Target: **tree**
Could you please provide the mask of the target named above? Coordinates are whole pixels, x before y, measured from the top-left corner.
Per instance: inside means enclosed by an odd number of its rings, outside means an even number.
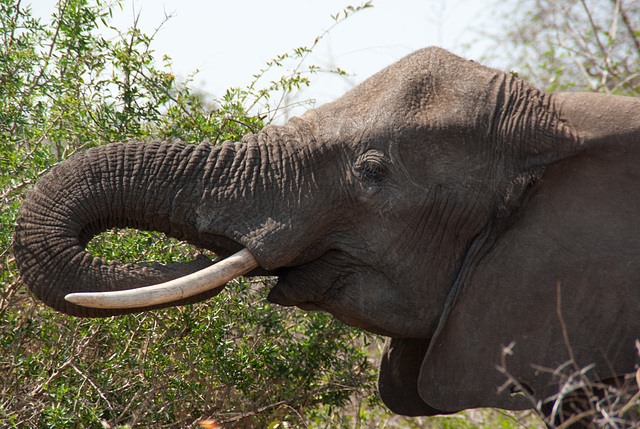
[[[542,88],[553,90],[564,90],[604,92],[625,95],[634,95],[640,93],[640,2],[629,0],[511,0],[501,3],[496,9],[504,11],[504,26],[500,26],[497,34],[491,34],[496,43],[490,54],[499,58],[523,78]]]

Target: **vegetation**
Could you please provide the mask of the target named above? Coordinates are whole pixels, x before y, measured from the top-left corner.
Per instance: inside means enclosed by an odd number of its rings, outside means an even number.
[[[499,4],[498,9],[504,11],[503,21],[509,25],[499,26],[498,33],[490,34],[496,42],[490,53],[491,57],[499,57],[523,78],[544,89],[601,92],[625,95],[636,95],[640,93],[640,2],[629,0],[508,0]]]

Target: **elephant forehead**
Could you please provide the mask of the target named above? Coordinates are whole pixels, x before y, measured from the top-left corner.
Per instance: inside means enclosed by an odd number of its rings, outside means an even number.
[[[418,118],[425,121],[466,119],[464,112],[469,110],[469,106],[482,106],[484,102],[482,95],[495,77],[504,74],[459,57],[438,48],[428,48],[416,52],[391,65],[371,77],[335,101],[314,109],[322,117],[328,118],[335,123],[337,117],[340,122],[375,120],[382,121],[389,118],[396,124],[409,123],[408,118]],[[431,109],[431,114],[428,118],[423,115]]]

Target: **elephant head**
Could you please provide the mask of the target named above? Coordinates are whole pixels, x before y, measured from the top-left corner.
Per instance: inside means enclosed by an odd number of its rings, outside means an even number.
[[[133,290],[184,276],[211,265],[207,259],[165,266],[109,263],[84,251],[93,235],[115,226],[158,231],[226,256],[243,249],[250,261],[237,272],[279,277],[268,299],[282,305],[329,312],[341,321],[388,337],[378,386],[383,400],[397,414],[430,415],[481,406],[521,409],[532,405],[520,395],[495,391],[505,380],[498,370],[503,345],[516,344],[507,362],[514,377],[537,399],[554,393],[550,375],[536,370],[532,365],[554,368],[573,357],[578,364],[594,364],[593,377],[615,378],[635,368],[634,340],[640,335],[640,181],[640,100],[604,95],[543,93],[513,76],[460,58],[436,47],[415,52],[372,77],[336,101],[310,111],[282,126],[268,126],[259,134],[219,146],[161,142],[114,144],[91,149],[55,166],[26,197],[16,228],[14,252],[23,280],[38,299],[67,314],[96,318],[200,301],[220,292],[220,286],[187,296],[180,293],[162,301],[137,301],[114,308],[88,308],[64,300],[69,293]]]

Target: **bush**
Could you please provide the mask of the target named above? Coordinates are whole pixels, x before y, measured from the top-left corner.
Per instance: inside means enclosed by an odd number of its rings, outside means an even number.
[[[263,298],[265,287],[257,287],[246,282],[236,282],[229,292],[198,305],[114,318],[105,321],[71,318],[14,297],[12,307],[2,306],[2,372],[3,378],[1,422],[5,425],[23,427],[98,427],[103,421],[113,427],[118,425],[164,427],[187,427],[200,420],[214,416],[219,421],[254,427],[264,427],[275,421],[304,422],[317,405],[343,406],[355,391],[368,396],[374,376],[373,370],[361,348],[363,336],[321,313],[309,316],[293,311],[282,311],[269,306]]]

